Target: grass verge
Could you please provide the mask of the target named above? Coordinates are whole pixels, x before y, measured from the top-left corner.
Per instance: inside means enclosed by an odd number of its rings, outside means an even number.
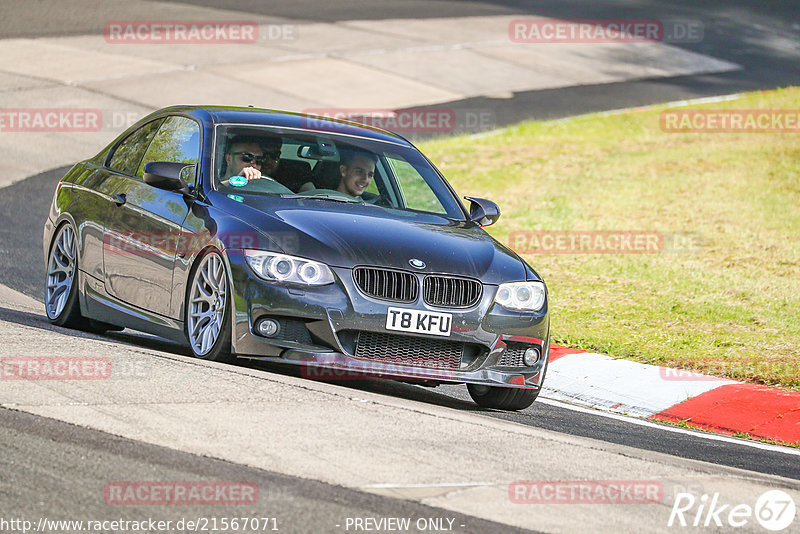
[[[500,205],[503,216],[489,231],[508,246],[513,231],[566,231],[657,232],[665,236],[666,250],[656,254],[522,254],[545,279],[550,292],[554,342],[647,363],[682,368],[750,382],[800,390],[800,133],[669,133],[661,130],[659,119],[664,106],[616,114],[595,114],[557,121],[528,122],[481,136],[463,136],[424,142],[420,147],[437,165],[460,194],[490,198]],[[735,100],[691,107],[697,109],[757,109],[800,110],[800,87],[747,95]],[[694,240],[691,247],[676,246],[687,236]]]
[[[796,442],[790,442],[755,436],[745,432],[735,432],[729,435],[734,438],[756,441],[767,444],[788,447],[796,448],[800,449],[800,443]],[[656,420],[655,422],[662,424],[710,434],[720,434],[727,435],[727,434],[701,426],[692,424],[686,420],[682,421],[674,421]]]

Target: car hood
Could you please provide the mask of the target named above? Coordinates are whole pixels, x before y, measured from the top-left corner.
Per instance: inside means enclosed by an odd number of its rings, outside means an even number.
[[[482,229],[470,222],[454,221],[435,215],[396,211],[389,212],[375,206],[349,205],[344,208],[312,209],[306,207],[274,208],[268,211],[249,211],[248,222],[265,233],[286,253],[317,260],[335,267],[351,268],[357,265],[372,265],[426,273],[445,273],[477,278],[485,283],[498,284],[505,281],[526,279],[526,270],[523,263],[515,253],[495,240]],[[416,258],[426,264],[423,269],[415,269],[408,262]]]

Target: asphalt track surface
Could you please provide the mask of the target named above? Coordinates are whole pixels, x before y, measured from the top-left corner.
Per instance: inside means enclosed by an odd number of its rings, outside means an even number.
[[[571,19],[652,19],[661,20],[688,19],[703,22],[704,34],[702,42],[673,45],[692,51],[739,64],[744,69],[728,73],[646,79],[637,81],[518,92],[510,98],[473,98],[450,103],[453,109],[491,109],[497,126],[513,124],[527,118],[544,119],[678,100],[777,88],[800,83],[800,4],[791,0],[779,0],[767,2],[739,0],[712,0],[700,2],[693,0],[625,0],[588,2],[584,0],[472,1],[449,0],[445,1],[404,0],[376,1],[354,0],[319,5],[313,0],[286,0],[264,3],[257,0],[233,0],[225,5],[240,12],[319,22],[365,19],[400,18],[428,18],[528,13],[532,16]],[[176,0],[180,3],[207,6],[216,5],[212,0]]]
[[[584,0],[474,1],[448,0],[341,0],[333,3],[314,0],[233,0],[222,3],[211,0],[169,0],[163,4],[225,8],[239,14],[277,23],[324,22],[402,18],[432,19],[446,17],[516,14],[569,19],[606,19],[689,20],[702,22],[703,39],[694,43],[671,43],[676,47],[742,65],[742,70],[722,73],[647,79],[625,82],[517,92],[507,98],[473,98],[447,103],[453,110],[470,109],[490,110],[493,115],[492,126],[505,126],[526,119],[543,119],[671,101],[798,85],[800,77],[800,3],[793,0],[773,0],[766,2],[755,0],[605,0],[589,3]],[[89,11],[80,0],[62,0],[33,11],[26,2],[5,2],[0,8],[0,37],[58,36],[102,33],[106,20],[118,18],[113,3],[99,3]],[[152,19],[145,4],[136,4],[126,10],[126,18]]]
[[[702,20],[706,30],[703,42],[678,46],[742,65],[742,70],[720,74],[676,77],[518,93],[507,99],[478,98],[452,103],[452,107],[493,109],[498,127],[527,118],[551,118],[660,102],[795,85],[800,81],[800,5],[787,1],[766,3],[737,1],[678,2],[608,1],[589,4],[579,1],[505,2],[418,1],[392,0],[378,3],[359,0],[320,3],[307,0],[280,1],[232,0],[225,8],[282,20],[317,21],[412,17],[421,18],[516,13],[569,18],[689,18]],[[13,482],[12,490],[0,488],[2,503],[22,516],[38,516],[44,510],[75,519],[75,510],[84,509],[87,517],[107,517],[107,506],[96,498],[98,481],[142,479],[142,473],[174,473],[173,479],[255,480],[268,496],[251,515],[261,517],[280,508],[287,532],[326,531],[344,516],[457,516],[468,532],[508,532],[514,529],[405,501],[396,500],[218,461],[124,439],[43,418],[0,409],[0,444],[7,453],[0,462],[5,482]],[[800,479],[800,463],[797,457],[740,444],[711,440],[699,433],[680,433],[647,427],[540,402],[518,414],[479,409],[468,399],[464,386],[430,389],[387,381],[343,382],[344,387],[435,404],[550,430],[760,472]],[[32,177],[3,190],[0,200],[0,282],[41,300],[44,273],[41,241],[43,224],[55,185],[68,168],[60,168]],[[30,16],[30,4],[6,2],[0,9],[0,37],[68,35],[101,31],[105,15],[74,9],[70,0],[62,2],[63,13],[36,13],[30,24],[7,23]],[[109,340],[186,354],[184,348],[127,331],[107,336]],[[43,316],[14,312],[18,321],[45,329],[52,328]],[[153,511],[126,508],[119,516],[138,519]],[[291,368],[245,363],[276,373],[296,374]],[[214,6],[214,2],[197,0],[174,3]],[[160,510],[159,519],[176,518],[177,512]]]
[[[460,533],[529,532],[530,531],[408,501],[380,496],[177,451],[82,428],[55,420],[0,408],[0,446],[5,453],[0,461],[5,486],[12,490],[7,493],[0,491],[0,500],[5,511],[13,510],[13,516],[37,522],[41,516],[54,520],[100,520],[117,519],[140,522],[145,518],[176,523],[182,519],[196,521],[200,518],[243,517],[259,519],[259,527],[248,531],[271,532],[274,525],[280,531],[296,533],[342,531],[348,517],[372,517],[449,518]],[[256,504],[231,507],[199,505],[160,506],[106,504],[102,489],[106,484],[149,478],[156,480],[196,481],[200,482],[245,481],[258,487]]]

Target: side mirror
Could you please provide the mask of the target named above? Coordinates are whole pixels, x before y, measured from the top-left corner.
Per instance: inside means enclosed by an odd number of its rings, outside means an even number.
[[[495,223],[500,215],[499,207],[492,201],[485,199],[473,197],[464,197],[465,199],[470,201],[469,219],[482,227],[485,227]]]
[[[188,196],[191,192],[190,188],[182,177],[184,169],[195,166],[193,164],[157,161],[148,163],[145,166],[143,175],[145,183],[163,190],[179,192]]]

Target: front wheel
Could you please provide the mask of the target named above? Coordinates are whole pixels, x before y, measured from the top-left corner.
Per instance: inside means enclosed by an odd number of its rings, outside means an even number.
[[[228,361],[232,360],[231,349],[230,303],[231,298],[225,264],[222,257],[216,252],[212,251],[201,255],[190,279],[185,306],[185,323],[186,335],[193,355],[198,358],[216,361]]]
[[[532,405],[538,396],[540,388],[534,389],[529,389],[489,386],[473,384],[467,384],[469,394],[476,403],[482,407],[489,408],[512,411],[522,410]]]

